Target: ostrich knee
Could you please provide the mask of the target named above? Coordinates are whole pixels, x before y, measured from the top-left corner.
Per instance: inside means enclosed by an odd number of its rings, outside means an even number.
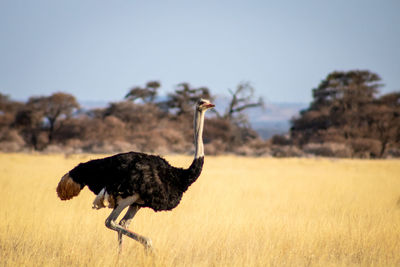
[[[113,230],[118,230],[116,229],[116,225],[115,221],[109,218],[108,217],[105,221],[105,226],[110,229]]]

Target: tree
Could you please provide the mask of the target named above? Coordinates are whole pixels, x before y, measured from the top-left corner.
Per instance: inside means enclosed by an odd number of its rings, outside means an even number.
[[[331,73],[322,81],[318,87],[312,90],[313,94],[313,101],[310,106],[310,109],[319,109],[323,106],[331,106],[339,103],[344,106],[344,108],[350,109],[355,105],[362,103],[366,103],[370,102],[378,91],[379,87],[381,87],[379,75],[365,70],[353,70],[348,72],[336,71]]]
[[[8,96],[0,93],[0,128],[4,130],[7,130],[4,128],[9,128],[13,122],[14,120],[15,115],[18,111],[23,105],[23,103],[16,101],[11,100]]]
[[[153,103],[157,94],[157,91],[161,85],[158,81],[149,81],[144,88],[137,86],[132,88],[125,97],[125,98],[134,102],[137,100],[141,99],[144,103]]]
[[[37,102],[35,103],[38,107],[38,108],[43,110],[44,117],[48,120],[49,126],[48,130],[49,144],[53,140],[55,129],[56,124],[62,117],[63,119],[71,117],[74,111],[80,108],[80,107],[75,97],[69,94],[59,92],[55,93],[48,97],[44,97],[36,99],[31,99],[32,103]]]
[[[232,96],[227,109],[222,117],[227,120],[232,121],[235,119],[237,123],[242,124],[247,124],[247,119],[243,112],[244,111],[250,108],[264,107],[264,102],[262,98],[255,99],[254,92],[255,92],[254,88],[250,83],[246,82],[242,82],[237,86],[235,91],[229,90],[230,95]]]
[[[206,87],[193,88],[187,83],[180,83],[175,90],[175,92],[168,94],[168,100],[164,104],[168,110],[175,109],[177,110],[177,115],[192,114],[193,107],[199,98],[203,98],[213,100],[213,98],[210,93],[209,89]]]
[[[35,149],[39,149],[38,138],[40,132],[47,131],[47,136],[48,140],[47,143],[52,143],[57,123],[63,119],[69,118],[75,110],[79,108],[79,105],[74,96],[64,93],[58,92],[60,93],[55,93],[47,97],[31,97],[22,109],[17,113],[15,122],[29,137],[31,143]]]
[[[400,101],[400,93],[392,93],[376,99],[376,95],[382,85],[379,75],[368,71],[353,70],[346,72],[334,72],[328,75],[320,84],[317,88],[313,89],[313,100],[308,109],[302,111],[299,117],[292,120],[291,135],[292,139],[301,146],[308,143],[314,143],[333,142],[344,143],[352,148],[356,156],[365,155],[372,157],[382,157],[387,149],[388,145],[397,143],[396,138],[400,128],[399,111]]]
[[[7,147],[13,149],[19,150],[25,143],[23,139],[20,134],[13,126],[14,120],[15,120],[15,116],[18,111],[23,105],[23,103],[11,100],[8,96],[0,93],[0,142],[3,142],[0,145],[0,149],[7,150]]]
[[[381,145],[380,154],[377,156],[382,157],[386,151],[387,147],[391,144],[400,147],[400,92],[394,92],[382,96],[373,103],[368,109],[366,114],[366,120],[368,124],[368,131],[370,136],[380,141]]]
[[[15,113],[23,104],[20,102],[11,100],[8,95],[5,95],[0,93],[0,114],[3,115],[7,113]]]
[[[251,140],[255,139],[259,136],[255,131],[251,129],[247,116],[244,111],[251,108],[261,107],[265,106],[263,100],[260,96],[257,100],[254,95],[255,89],[247,82],[242,82],[236,87],[235,91],[228,90],[231,96],[227,107],[222,116],[216,109],[211,111],[217,114],[217,118],[211,122],[214,123],[218,126],[213,128],[221,127],[218,125],[229,125],[229,138],[222,139],[221,141],[228,145],[228,147],[235,146],[239,146],[244,144]],[[216,135],[221,137],[224,135]]]
[[[39,141],[39,136],[42,129],[42,114],[38,111],[34,110],[30,107],[26,105],[18,111],[15,116],[14,125],[22,135],[24,138],[26,143],[32,146],[36,150],[42,148],[42,142]]]
[[[301,137],[300,143],[306,143],[313,139],[320,139],[326,132],[328,128],[338,128],[345,139],[350,139],[362,135],[361,131],[365,131],[365,119],[361,116],[372,102],[380,86],[380,78],[377,74],[366,71],[353,70],[355,71],[341,72],[336,71],[329,74],[320,84],[317,88],[313,89],[313,100],[309,108],[301,112],[301,117],[292,120],[291,135],[296,138]]]

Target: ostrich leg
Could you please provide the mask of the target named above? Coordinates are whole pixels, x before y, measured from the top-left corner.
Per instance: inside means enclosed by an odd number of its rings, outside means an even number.
[[[140,208],[141,207],[135,204],[131,204],[133,205],[129,206],[128,210],[124,217],[120,220],[119,225],[126,229],[128,228],[130,223],[132,219]],[[118,238],[120,252],[122,249],[122,233],[120,232],[118,232]]]
[[[146,249],[150,249],[151,247],[151,240],[147,238],[136,233],[130,231],[124,228],[120,225],[119,225],[115,222],[118,217],[124,208],[133,204],[138,198],[132,197],[125,199],[117,204],[117,205],[106,220],[105,223],[106,227],[117,232],[125,235],[141,243]]]

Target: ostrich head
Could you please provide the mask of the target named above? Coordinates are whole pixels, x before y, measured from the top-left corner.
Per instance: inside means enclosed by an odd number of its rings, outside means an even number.
[[[203,99],[199,99],[197,103],[196,102],[196,107],[194,115],[194,129],[195,151],[195,159],[201,158],[204,157],[204,152],[202,136],[204,120],[205,111],[209,109],[214,107],[215,105],[210,102],[209,100]]]
[[[199,111],[205,111],[211,108],[215,107],[216,106],[209,101],[210,100],[204,99],[199,99],[196,105],[196,109]]]

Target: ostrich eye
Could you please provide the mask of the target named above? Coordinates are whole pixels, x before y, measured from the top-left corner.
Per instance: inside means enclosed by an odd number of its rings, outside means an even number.
[[[199,101],[199,103],[197,104],[201,105],[205,104],[205,101]]]

